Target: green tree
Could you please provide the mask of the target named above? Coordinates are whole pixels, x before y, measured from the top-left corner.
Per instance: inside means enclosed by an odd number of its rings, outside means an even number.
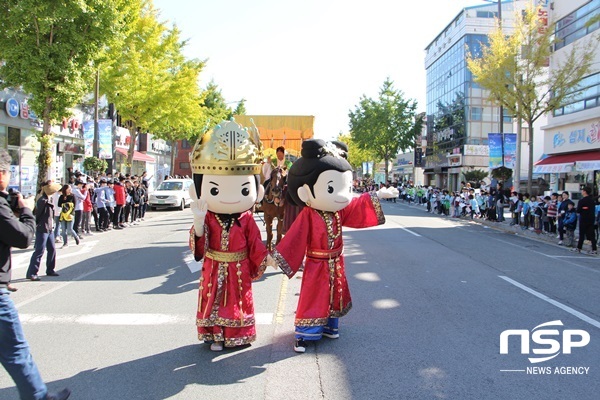
[[[477,169],[474,169],[469,171],[464,171],[463,174],[465,181],[474,184],[474,187],[478,188],[480,186],[480,182],[490,174],[486,171]]]
[[[521,14],[515,15],[515,25],[513,34],[505,35],[498,27],[489,36],[489,45],[483,47],[481,58],[470,54],[467,61],[468,67],[473,74],[477,83],[489,91],[489,99],[502,106],[511,114],[527,123],[529,130],[529,166],[527,191],[531,193],[532,187],[534,122],[543,115],[556,109],[566,103],[580,92],[578,85],[582,78],[590,73],[598,40],[597,35],[593,35],[586,46],[574,44],[571,50],[557,66],[549,70],[548,61],[557,38],[554,37],[555,23],[551,23],[548,27],[543,27],[537,16],[537,9],[530,7]]]
[[[233,115],[246,115],[246,111],[245,104],[246,100],[244,99],[242,99],[238,104],[233,112]]]
[[[389,179],[388,172],[390,160],[394,159],[401,149],[403,152],[410,148],[414,148],[416,138],[421,132],[423,117],[416,114],[417,102],[413,100],[406,100],[402,91],[395,89],[391,80],[387,78],[384,82],[377,99],[368,98],[363,95],[354,110],[349,112],[351,136],[357,147],[368,151],[380,160],[384,160],[386,172],[386,183]]]
[[[217,84],[213,81],[211,81],[202,93],[202,98],[203,98],[201,106],[207,117],[213,125],[225,120],[229,120],[234,114],[230,107],[227,104]],[[240,113],[235,115],[241,115]]]
[[[202,120],[201,99],[197,82],[200,71],[204,65],[203,61],[185,59],[181,53],[187,42],[180,39],[180,30],[175,26],[169,28],[158,20],[158,12],[150,0],[145,0],[142,5],[129,33],[124,40],[122,48],[112,48],[113,56],[109,60],[115,60],[102,66],[101,73],[101,92],[107,95],[109,101],[114,103],[130,133],[131,138],[127,164],[131,167],[137,135],[141,132],[151,132],[155,135],[171,141],[187,137],[200,127]]]
[[[0,83],[5,87],[21,88],[26,93],[30,94],[29,106],[43,121],[42,131],[36,133],[41,144],[38,160],[38,191],[47,177],[49,167],[52,161],[51,148],[52,142],[51,125],[68,114],[68,109],[76,105],[90,88],[96,63],[105,55],[106,46],[119,42],[124,32],[136,2],[125,0],[74,0],[52,1],[26,0],[7,0],[0,2],[0,58],[3,62],[0,67]]]
[[[104,171],[108,168],[108,164],[106,160],[98,158],[94,156],[90,157],[86,157],[83,163],[83,164],[85,171],[92,172],[99,172]]]
[[[348,147],[348,161],[354,169],[362,169],[363,162],[368,162],[375,161],[375,156],[367,150],[359,148],[354,140],[353,140],[351,135],[347,134],[345,135],[340,132],[336,140],[345,143]]]

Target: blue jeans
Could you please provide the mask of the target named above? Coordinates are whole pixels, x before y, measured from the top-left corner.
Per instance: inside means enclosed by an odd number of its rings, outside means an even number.
[[[46,233],[37,231],[35,239],[34,249],[26,275],[27,279],[34,275],[38,275],[39,270],[42,257],[44,253],[45,248],[48,252],[46,263],[46,273],[55,272],[56,256],[55,238],[53,232]]]
[[[78,244],[79,240],[77,235],[73,229],[73,220],[69,221],[60,221],[63,241],[63,244],[68,244],[68,234],[71,234],[75,239]]]
[[[30,352],[28,344],[24,336],[16,307],[10,298],[9,291],[4,288],[0,288],[0,362],[14,381],[16,385],[22,400],[38,400],[45,399],[47,395],[47,388],[41,377],[39,372]]]
[[[56,238],[59,236],[60,232],[60,221],[59,216],[55,216],[54,219],[54,227],[55,225],[54,232],[54,237]]]

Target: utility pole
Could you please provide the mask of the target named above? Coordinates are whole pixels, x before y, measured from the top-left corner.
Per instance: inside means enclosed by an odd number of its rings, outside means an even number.
[[[99,96],[99,68],[97,71],[95,84],[94,97],[94,129],[93,148],[93,152],[92,156],[99,157],[99,131],[98,118]]]
[[[504,132],[503,125],[504,121],[503,120],[503,116],[504,112],[502,103],[501,105],[500,103],[499,112],[499,133],[503,133]],[[500,31],[502,31],[502,9],[501,0],[497,0],[498,6],[498,22]]]

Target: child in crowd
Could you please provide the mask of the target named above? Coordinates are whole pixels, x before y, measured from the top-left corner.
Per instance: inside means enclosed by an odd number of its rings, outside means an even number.
[[[527,230],[528,229],[530,225],[531,213],[531,207],[530,196],[527,192],[523,196],[522,212],[523,218],[523,224],[522,228],[523,230]]]
[[[563,220],[563,224],[566,230],[565,243],[566,247],[574,247],[574,232],[576,228],[577,224],[577,216],[575,208],[573,203],[569,203],[568,207]]]

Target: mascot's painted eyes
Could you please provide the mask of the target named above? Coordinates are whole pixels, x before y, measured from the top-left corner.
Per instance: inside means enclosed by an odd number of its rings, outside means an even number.
[[[247,188],[243,188],[241,192],[242,195],[244,196],[248,196],[250,194],[250,190]]]
[[[210,191],[211,195],[216,196],[219,194],[219,189],[215,187],[211,188]]]
[[[327,193],[331,193],[329,194],[333,193],[334,189],[331,185],[328,185],[327,191],[329,192]]]

